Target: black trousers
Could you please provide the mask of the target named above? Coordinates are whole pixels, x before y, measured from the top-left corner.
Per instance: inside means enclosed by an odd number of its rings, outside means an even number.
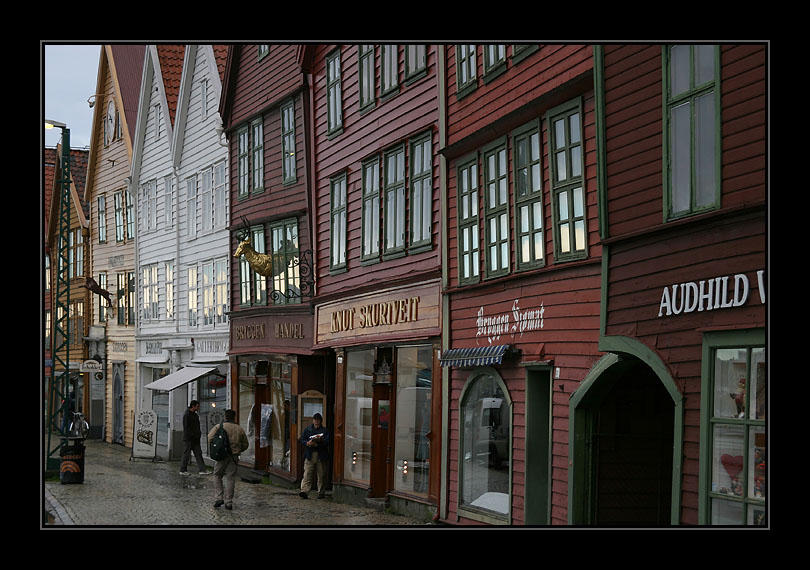
[[[199,440],[184,440],[184,450],[181,461],[180,470],[182,472],[186,471],[190,460],[191,454],[193,451],[197,463],[199,471],[205,471],[207,468],[202,456],[202,452],[200,442]]]

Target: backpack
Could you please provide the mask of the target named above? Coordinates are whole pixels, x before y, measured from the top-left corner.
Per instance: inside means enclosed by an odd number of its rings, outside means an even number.
[[[221,423],[210,444],[209,456],[216,461],[224,460],[227,456],[231,455],[231,452],[227,433],[224,429],[223,424]]]

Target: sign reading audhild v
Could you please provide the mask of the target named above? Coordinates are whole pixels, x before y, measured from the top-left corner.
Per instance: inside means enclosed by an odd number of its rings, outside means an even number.
[[[756,287],[760,304],[764,304],[766,299],[764,270],[758,270],[756,274],[756,283],[752,285],[747,275],[742,273],[729,276],[721,276],[698,281],[685,282],[664,287],[659,307],[658,317],[662,317],[697,312],[716,310],[743,306],[752,296],[752,286]]]

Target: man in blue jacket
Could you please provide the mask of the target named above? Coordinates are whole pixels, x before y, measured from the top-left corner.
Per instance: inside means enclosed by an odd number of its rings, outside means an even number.
[[[311,425],[304,429],[300,440],[304,447],[304,471],[299,494],[301,498],[307,499],[313,483],[313,471],[317,476],[318,498],[325,498],[325,467],[328,457],[329,433],[322,424],[322,417],[320,413],[314,413]]]

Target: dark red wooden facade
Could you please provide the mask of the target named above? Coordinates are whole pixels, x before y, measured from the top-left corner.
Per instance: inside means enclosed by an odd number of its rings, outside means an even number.
[[[316,347],[333,355],[336,388],[333,469],[336,499],[349,500],[366,497],[385,498],[395,507],[398,500],[413,503],[431,515],[436,509],[439,493],[441,384],[432,373],[430,447],[430,480],[420,493],[397,492],[394,488],[394,429],[386,434],[375,426],[371,463],[374,473],[366,480],[353,476],[344,465],[344,455],[351,453],[347,448],[346,365],[351,351],[368,351],[374,355],[374,365],[391,364],[393,382],[388,386],[375,371],[374,414],[383,412],[382,402],[391,401],[392,422],[396,422],[397,356],[400,345],[421,346],[431,355],[428,368],[436,369],[440,335],[439,297],[441,266],[441,232],[438,149],[438,61],[436,46],[374,45],[304,45],[300,62],[311,79],[313,128],[313,224],[318,238],[315,251],[317,290],[315,317]],[[412,182],[416,142],[430,151],[424,169],[432,196],[427,217],[429,224],[427,239],[415,246],[408,231],[400,249],[386,253],[385,239],[386,209],[383,192],[386,155],[399,149],[404,162],[405,208],[404,221],[409,231],[413,213]],[[359,331],[359,324],[346,325],[336,333],[329,316],[357,310],[361,303],[403,302],[418,297],[420,304],[410,326],[396,325],[392,321]],[[373,215],[382,231],[376,240],[377,250],[370,255],[362,249],[368,226],[364,227],[363,210],[364,168],[370,161],[378,164],[379,208]],[[332,250],[337,238],[332,230],[332,184],[345,184],[345,256],[336,262]],[[330,107],[330,92],[336,95],[341,119],[337,129],[333,128],[334,107]],[[388,91],[383,84],[383,75],[395,78],[395,86]],[[362,76],[361,58],[371,73]],[[360,101],[362,86],[367,86],[364,102]],[[393,59],[385,58],[384,53],[394,54]]]
[[[719,524],[709,516],[712,487],[711,411],[707,403],[712,401],[709,379],[714,375],[711,357],[711,338],[755,334],[764,343],[766,322],[765,285],[767,281],[767,201],[767,46],[762,44],[720,45],[718,58],[719,70],[720,193],[716,206],[704,212],[676,219],[668,218],[662,186],[666,181],[665,130],[663,119],[664,45],[604,45],[603,56],[605,191],[605,253],[604,328],[600,349],[646,361],[660,383],[668,386],[675,406],[672,524]],[[714,297],[706,296],[699,309],[671,311],[665,292],[682,291],[681,283],[708,287],[713,280]],[[734,279],[750,284],[747,298],[743,304],[732,303]],[[764,505],[764,497],[745,497],[747,508],[754,510]],[[736,496],[731,503],[744,504]]]
[[[289,258],[297,260],[300,279],[297,289],[289,300],[273,299],[274,278],[265,279],[266,291],[259,293],[255,273],[245,276],[244,258],[231,257],[231,297],[230,330],[231,397],[241,425],[247,421],[244,416],[252,406],[240,401],[240,392],[249,391],[253,402],[256,445],[255,460],[248,466],[290,480],[300,479],[303,458],[297,438],[302,426],[296,421],[298,400],[304,392],[315,390],[328,399],[332,398],[332,381],[324,375],[323,359],[312,348],[312,289],[303,282],[310,278],[313,242],[310,212],[310,104],[307,81],[298,61],[299,46],[292,44],[269,44],[265,46],[239,44],[229,46],[220,110],[229,146],[230,221],[232,253],[238,248],[246,223],[255,233],[251,244],[259,252],[274,253],[273,228],[297,228],[297,246]],[[263,406],[273,405],[273,431],[279,442],[286,438],[290,460],[279,468],[277,453],[260,440],[262,424],[257,412]],[[285,151],[294,155],[294,174],[285,176],[283,165]],[[295,131],[283,147],[282,116],[286,111],[285,124]],[[243,154],[247,148],[247,160],[240,163],[240,134]],[[240,185],[240,173],[247,176],[247,185]],[[256,172],[261,172],[261,183],[254,183]]]
[[[504,505],[488,510],[485,499],[465,495],[464,486],[475,467],[461,440],[477,419],[463,416],[465,392],[482,368],[449,365],[449,377],[446,521],[452,524],[567,524],[569,445],[569,398],[598,358],[601,251],[599,232],[595,107],[593,83],[593,47],[585,45],[506,45],[501,67],[493,74],[486,65],[486,46],[474,46],[477,65],[474,86],[459,92],[460,45],[446,47],[447,146],[442,151],[447,160],[448,306],[448,350],[504,345],[519,353],[491,366],[502,381],[510,406],[510,417],[511,443],[506,460],[499,458],[489,477],[508,476],[508,483],[497,488]],[[555,218],[551,186],[551,145],[549,119],[557,108],[571,104],[578,112],[581,122],[586,249],[574,259],[559,259],[555,254]],[[542,261],[528,268],[517,262],[520,252],[516,171],[516,135],[525,131],[540,133],[542,236]],[[507,160],[509,269],[493,276],[486,267],[487,244],[485,179],[486,153],[494,142],[505,148]],[[462,268],[459,171],[471,163],[477,164],[479,218],[475,224],[481,250],[477,278],[464,279]]]

